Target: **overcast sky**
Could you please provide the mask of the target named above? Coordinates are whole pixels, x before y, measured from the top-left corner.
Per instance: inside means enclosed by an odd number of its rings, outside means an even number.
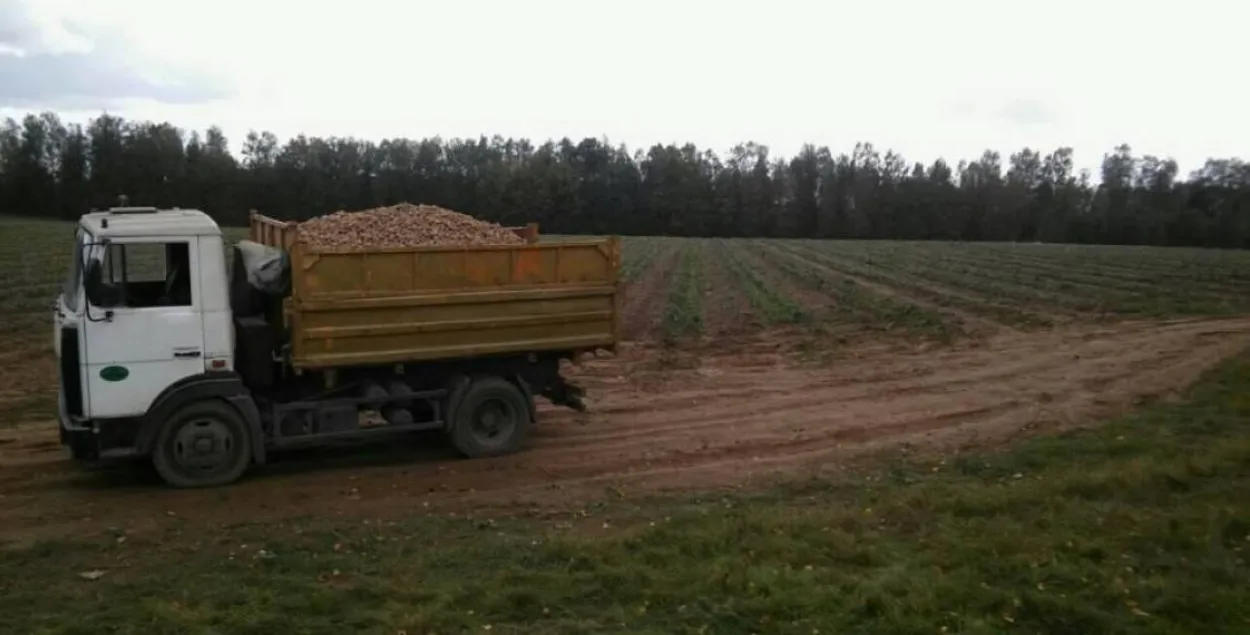
[[[1144,3],[1100,0],[1034,2],[961,0],[834,1],[636,0],[617,2],[542,0],[361,0],[302,3],[286,0],[0,0],[0,111],[9,116],[49,109],[79,121],[105,110],[128,117],[168,120],[185,128],[221,124],[237,149],[246,130],[367,137],[512,135],[533,138],[604,136],[635,148],[658,142],[693,142],[722,152],[739,141],[754,140],[788,155],[806,141],[847,153],[858,139],[901,151],[910,160],[973,158],[989,147],[1007,154],[1026,145],[1046,151],[1065,144],[1076,148],[1078,166],[1093,167],[1115,144],[1127,140],[1137,152],[1174,156],[1186,174],[1209,156],[1247,156],[1250,145],[1245,32],[1250,4],[1233,0]]]

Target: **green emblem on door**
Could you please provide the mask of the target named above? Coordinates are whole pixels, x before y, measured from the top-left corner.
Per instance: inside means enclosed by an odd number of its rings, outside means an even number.
[[[127,378],[129,374],[128,369],[122,366],[117,366],[106,366],[100,370],[100,377],[106,381],[114,382],[121,381]]]

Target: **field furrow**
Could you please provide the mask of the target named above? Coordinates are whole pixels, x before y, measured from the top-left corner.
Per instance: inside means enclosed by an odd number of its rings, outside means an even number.
[[[894,284],[941,303],[961,295],[975,297],[981,311],[1006,313],[1001,320],[1005,323],[1032,324],[1062,321],[1067,313],[1098,310],[1100,305],[1085,298],[1069,296],[1018,284],[1013,280],[1001,280],[989,274],[982,276],[979,271],[952,268],[949,264],[935,260],[921,261],[918,266],[905,266],[893,252],[876,248],[865,248],[838,243],[833,245],[803,244],[806,253],[863,276]],[[982,299],[992,296],[999,299],[994,300]]]
[[[997,272],[997,276],[1026,281],[1050,281],[1075,293],[1098,295],[1107,290],[1117,295],[1116,310],[1123,312],[1140,312],[1139,306],[1153,306],[1156,312],[1194,312],[1201,313],[1228,312],[1250,308],[1250,303],[1238,299],[1234,292],[1248,284],[1224,278],[1217,282],[1183,275],[1074,264],[1015,253],[982,251],[978,253],[943,253],[937,258],[979,269]],[[922,256],[924,252],[919,251],[912,256]]]
[[[838,268],[853,270],[864,276],[890,286],[906,290],[932,302],[1007,326],[1047,325],[1065,321],[1067,317],[1060,314],[1003,300],[995,294],[1001,291],[995,284],[968,287],[961,277],[942,270],[938,262],[922,259],[915,261],[899,258],[891,253],[862,253],[853,249],[827,248],[823,245],[802,243],[800,247],[808,254],[834,264]]]
[[[657,254],[648,260],[651,264],[636,273],[633,280],[625,285],[623,291],[625,299],[621,317],[623,337],[627,340],[636,341],[654,339],[663,315],[668,296],[669,280],[672,269],[680,254],[679,243],[675,241],[657,238],[650,240],[656,243]]]
[[[650,269],[654,259],[663,252],[664,241],[657,239],[630,237],[623,241],[622,249],[623,253],[620,274],[621,280],[628,282],[633,282]]]
[[[685,341],[697,339],[704,331],[702,308],[704,292],[704,260],[697,245],[687,242],[680,248],[675,271],[670,271],[671,281],[662,320],[662,338],[666,346],[673,347]]]
[[[732,267],[725,257],[723,241],[708,239],[697,242],[703,274],[703,319],[706,335],[718,338],[746,334],[755,331],[759,323],[757,309],[740,280],[735,274]]]
[[[936,262],[938,271],[968,279],[973,285],[982,286],[1007,278],[1020,286],[1042,287],[1102,301],[1108,312],[1122,313],[1227,312],[1227,289],[1203,288],[1196,282],[1191,286],[1172,286],[1159,280],[1093,274],[1059,263],[1023,263],[1006,257],[997,261],[950,251],[938,255],[923,249],[897,249],[890,254],[902,267],[918,271],[931,270]]]
[[[711,248],[719,265],[730,271],[737,287],[743,289],[760,326],[773,326],[800,323],[805,317],[805,313],[801,305],[784,289],[770,283],[767,271],[756,263],[750,261],[750,257],[742,252],[738,241],[731,243],[724,240],[715,240]]]
[[[1250,312],[1250,253],[1230,250],[1040,244],[746,239],[694,239],[659,237],[624,237],[620,277],[624,296],[620,316],[623,338],[646,349],[684,350],[683,355],[750,355],[763,349],[791,351],[833,341],[840,346],[862,337],[900,336],[900,340],[946,340],[1094,320],[1109,320],[1132,316],[1236,315]],[[0,217],[0,369],[0,419],[11,421],[48,415],[54,402],[56,385],[50,329],[51,307],[68,269],[70,224]],[[244,237],[245,230],[230,227],[223,231],[230,240]]]
[[[969,328],[993,329],[997,326],[975,315],[950,309],[873,280],[838,269],[788,245],[773,243],[762,249],[777,256],[776,262],[792,261],[787,269],[800,278],[811,281],[818,280],[821,288],[835,293],[839,300],[835,305],[839,314],[854,320],[870,330],[891,331],[896,330],[916,334],[937,335],[945,338]],[[804,269],[811,270],[808,274],[802,273]]]

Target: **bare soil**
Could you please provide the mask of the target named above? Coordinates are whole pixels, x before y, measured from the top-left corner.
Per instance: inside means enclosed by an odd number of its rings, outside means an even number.
[[[158,529],[308,516],[377,518],[395,514],[472,513],[503,509],[557,513],[576,503],[604,496],[638,496],[665,490],[736,488],[779,477],[839,470],[860,455],[885,448],[939,454],[1003,443],[1023,434],[1074,428],[1126,411],[1144,399],[1164,397],[1187,386],[1212,365],[1250,344],[1250,317],[1073,327],[1033,333],[1004,332],[982,341],[940,349],[899,350],[867,346],[826,367],[805,367],[778,355],[745,353],[739,349],[710,351],[695,369],[657,369],[644,348],[629,348],[621,357],[591,360],[573,372],[588,388],[593,401],[589,415],[545,407],[526,451],[503,458],[471,461],[457,458],[436,436],[415,436],[377,448],[332,449],[281,457],[230,488],[172,491],[134,468],[87,471],[67,460],[51,421],[0,430],[0,539],[30,540],[57,534]]]
[[[723,251],[718,258],[717,249],[712,242],[704,240],[697,244],[703,261],[702,270],[704,274],[702,296],[703,319],[705,336],[716,340],[758,332],[757,317],[741,285],[730,270]]]
[[[675,244],[668,244],[661,249],[641,276],[626,287],[623,293],[624,301],[620,321],[625,339],[632,341],[656,341],[655,333],[661,321],[664,309],[667,305],[671,282],[670,278],[676,270],[682,250]]]

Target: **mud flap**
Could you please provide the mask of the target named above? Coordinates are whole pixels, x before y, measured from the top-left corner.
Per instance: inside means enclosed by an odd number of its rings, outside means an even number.
[[[567,381],[558,374],[555,379],[541,395],[556,405],[563,405],[579,412],[587,412],[587,407],[584,399],[585,393],[583,388]]]

